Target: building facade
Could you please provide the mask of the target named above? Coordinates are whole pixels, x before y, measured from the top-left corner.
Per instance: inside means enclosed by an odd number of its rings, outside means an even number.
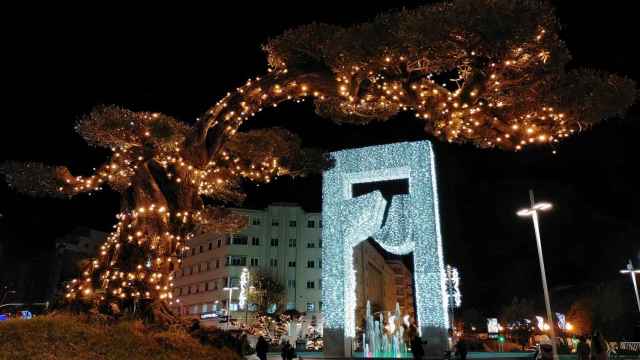
[[[294,309],[309,314],[318,314],[322,311],[321,294],[322,283],[321,278],[322,261],[321,256],[321,213],[308,213],[295,204],[276,203],[263,210],[235,209],[233,211],[248,217],[249,225],[238,234],[204,234],[195,238],[190,241],[190,250],[174,280],[174,296],[173,309],[183,315],[193,315],[197,316],[229,308],[229,291],[224,291],[225,287],[239,287],[242,270],[246,267],[250,272],[261,271],[269,273],[286,288],[286,310]],[[232,290],[230,308],[232,312],[238,310],[239,290]]]

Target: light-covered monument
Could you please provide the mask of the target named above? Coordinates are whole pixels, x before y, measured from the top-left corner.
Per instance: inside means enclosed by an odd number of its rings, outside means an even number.
[[[331,153],[336,165],[323,174],[323,207],[322,211],[323,227],[322,235],[323,243],[322,294],[324,309],[324,334],[325,356],[349,356],[353,339],[355,335],[356,279],[353,263],[353,247],[370,237],[388,252],[399,255],[413,254],[417,322],[422,339],[427,341],[427,354],[440,356],[447,347],[447,335],[448,319],[442,244],[440,229],[433,149],[428,141],[399,143],[340,151]],[[395,180],[408,179],[408,194],[394,195],[389,204],[378,190],[357,197],[353,197],[353,186],[357,184]]]

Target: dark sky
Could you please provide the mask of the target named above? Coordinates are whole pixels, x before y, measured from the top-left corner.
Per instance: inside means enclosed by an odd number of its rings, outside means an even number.
[[[2,67],[3,111],[0,138],[0,159],[34,160],[69,166],[75,172],[86,173],[106,159],[107,152],[88,147],[73,130],[73,123],[98,104],[116,104],[136,110],[160,111],[190,122],[229,90],[266,71],[266,62],[260,47],[268,37],[277,35],[286,29],[314,21],[347,24],[366,20],[391,6],[356,1],[349,9],[343,4],[318,1],[288,5],[275,2],[262,5],[234,1],[230,8],[133,8],[125,6],[97,9],[57,6],[16,9],[3,15]],[[548,148],[515,154],[436,142],[435,147],[446,259],[461,270],[465,306],[491,313],[514,296],[526,296],[542,302],[535,245],[530,221],[516,217],[515,211],[528,203],[527,189],[534,188],[538,199],[552,201],[556,207],[541,220],[549,280],[552,287],[583,285],[619,277],[617,272],[629,258],[640,259],[640,198],[636,138],[640,132],[637,105],[625,119],[614,119],[563,143],[554,156]],[[638,81],[637,21],[632,2],[611,1],[594,4],[557,1],[558,13],[564,26],[563,35],[574,58],[572,66],[588,66],[625,74]],[[12,255],[26,259],[51,250],[52,239],[80,224],[108,231],[118,209],[118,196],[108,192],[67,201],[34,199],[15,194],[0,184],[0,200],[3,228],[17,234],[12,242]],[[311,104],[289,104],[262,113],[243,127],[284,126],[300,134],[305,144],[331,150],[410,140],[431,139],[411,116],[402,115],[383,124],[368,126],[339,126],[313,115]],[[321,177],[315,176],[303,179],[283,179],[269,186],[249,187],[248,206],[261,207],[273,201],[296,201],[312,212],[320,210]],[[410,8],[421,2],[405,2]]]

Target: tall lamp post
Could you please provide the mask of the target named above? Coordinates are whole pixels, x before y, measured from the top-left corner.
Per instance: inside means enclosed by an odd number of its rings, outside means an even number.
[[[223,288],[224,291],[228,291],[229,295],[227,307],[227,321],[226,328],[228,331],[230,321],[231,319],[231,314],[230,316],[231,309],[230,309],[232,298],[232,291],[240,289],[237,287],[231,287],[231,278],[229,278],[228,282],[228,286]]]
[[[631,260],[629,260],[626,269],[620,271],[620,273],[625,274],[629,274],[631,278],[635,293],[635,295],[637,302],[638,310],[640,313],[640,298],[637,281],[636,276],[636,274],[640,274],[640,269],[635,269]]]
[[[538,212],[548,210],[552,208],[552,204],[545,202],[535,203],[533,190],[529,190],[530,202],[531,207],[519,210],[517,213],[518,216],[527,217],[531,217],[533,221],[535,235],[537,243],[537,247],[543,287],[547,316],[547,320],[550,325],[551,342],[554,359],[558,360],[557,347],[555,341],[555,332],[553,324],[554,324],[551,309],[544,262],[539,227],[539,223]]]

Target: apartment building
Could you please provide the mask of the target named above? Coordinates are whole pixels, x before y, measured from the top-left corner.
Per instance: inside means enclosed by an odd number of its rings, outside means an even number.
[[[320,213],[307,213],[299,205],[286,203],[276,203],[262,210],[234,209],[234,211],[248,217],[249,225],[238,234],[204,234],[191,240],[190,245],[191,249],[174,281],[174,310],[183,315],[193,315],[207,318],[208,314],[221,310],[238,311],[239,291],[231,291],[231,301],[229,306],[229,291],[222,290],[226,287],[236,287],[240,285],[240,275],[245,267],[251,272],[259,270],[269,272],[285,286],[287,295],[286,308],[317,315],[322,311],[321,292],[322,285],[321,276],[322,259],[321,220]]]

